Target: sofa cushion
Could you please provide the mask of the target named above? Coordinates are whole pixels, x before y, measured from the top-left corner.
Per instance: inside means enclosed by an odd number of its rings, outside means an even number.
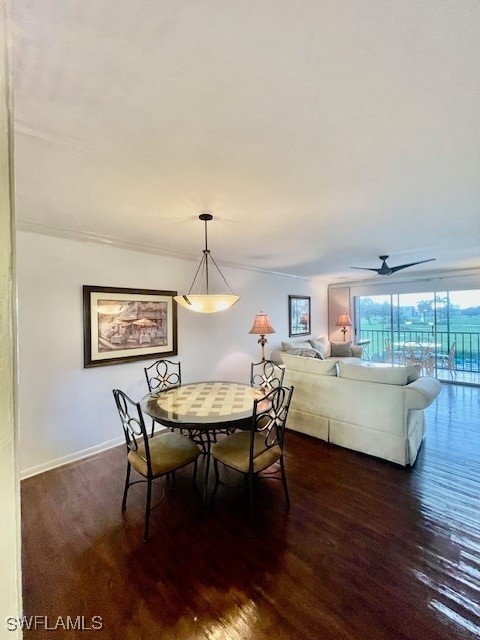
[[[394,366],[390,365],[384,366],[361,366],[348,364],[344,362],[338,361],[339,377],[368,382],[372,382],[392,385],[403,386],[412,381],[417,373],[414,366]]]
[[[316,358],[307,358],[284,353],[283,356],[283,361],[288,371],[293,371],[302,372],[319,375],[333,376],[337,376],[337,364],[335,360],[323,360]]]
[[[312,346],[309,341],[298,341],[296,342],[282,342],[282,350],[285,351],[289,351],[293,349],[312,349]]]
[[[364,366],[364,364],[361,358],[356,357],[352,356],[353,357],[340,357],[330,358],[330,360],[333,360],[337,362],[342,362],[355,365],[358,366]]]
[[[331,357],[352,357],[352,342],[331,342]]]
[[[306,349],[302,348],[292,348],[284,352],[292,355],[308,357],[314,358],[318,358],[322,360],[324,359],[322,355],[318,350],[311,348]]]
[[[309,340],[310,346],[320,351],[325,359],[331,357],[331,350],[330,341],[325,337],[321,337]]]

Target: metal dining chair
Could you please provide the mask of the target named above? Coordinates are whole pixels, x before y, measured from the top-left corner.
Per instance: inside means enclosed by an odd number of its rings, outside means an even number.
[[[211,449],[211,453],[214,463],[215,483],[210,502],[212,507],[220,482],[219,463],[244,475],[248,492],[251,523],[254,524],[253,497],[253,491],[254,479],[274,464],[279,462],[287,509],[290,505],[284,462],[284,438],[286,421],[294,388],[280,386],[273,389],[261,399],[255,401],[250,431],[238,431],[214,444]]]
[[[181,363],[164,359],[160,359],[149,366],[144,368],[145,374],[147,381],[148,387],[150,391],[160,391],[181,385]]]
[[[177,387],[181,385],[181,363],[172,361],[165,359],[159,359],[151,365],[144,368],[144,370],[148,386],[150,392],[168,390],[166,389]],[[155,421],[152,419],[151,436],[153,436],[155,427]]]
[[[200,450],[194,442],[185,436],[171,432],[162,433],[154,437],[149,437],[146,431],[143,415],[139,404],[133,401],[122,390],[114,389],[113,394],[124,432],[127,452],[127,469],[121,510],[125,512],[129,487],[140,482],[147,482],[146,506],[144,524],[144,542],[148,541],[151,511],[160,504],[165,496],[165,489],[159,502],[152,507],[152,482],[192,463],[194,464],[193,483],[198,494],[196,481],[197,467],[197,459],[200,454]],[[130,481],[131,468],[142,477],[138,480]]]
[[[285,372],[285,367],[270,360],[264,360],[257,363],[251,363],[250,385],[261,388],[266,391],[269,391],[283,385],[283,381]]]

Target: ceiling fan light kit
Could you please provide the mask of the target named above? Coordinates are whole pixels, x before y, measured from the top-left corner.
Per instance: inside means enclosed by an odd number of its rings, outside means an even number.
[[[381,255],[378,259],[382,260],[382,264],[380,268],[376,268],[356,267],[349,267],[353,269],[367,270],[376,272],[378,275],[387,276],[404,269],[420,264],[436,260],[435,258],[399,265],[392,267],[388,266],[386,262],[389,256],[387,255]]]

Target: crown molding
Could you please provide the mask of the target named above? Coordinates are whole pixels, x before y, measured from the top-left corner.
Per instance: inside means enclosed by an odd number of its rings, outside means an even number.
[[[16,227],[17,231],[29,232],[81,242],[92,244],[97,244],[110,247],[143,253],[147,253],[175,259],[194,261],[198,262],[198,255],[193,255],[167,250],[161,247],[134,242],[121,238],[106,235],[102,235],[91,232],[83,232],[29,221],[21,219],[17,219]],[[299,276],[277,271],[255,267],[230,261],[216,260],[222,266],[279,276],[302,281],[309,281],[310,278]]]

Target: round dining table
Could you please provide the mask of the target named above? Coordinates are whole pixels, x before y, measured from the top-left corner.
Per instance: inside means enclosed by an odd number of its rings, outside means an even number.
[[[210,467],[210,445],[215,442],[219,433],[230,433],[237,429],[250,429],[253,414],[254,402],[264,396],[263,390],[242,383],[223,381],[208,381],[181,385],[162,391],[155,391],[148,394],[141,400],[140,404],[143,412],[150,416],[156,422],[171,429],[177,429],[187,433],[201,448],[206,457],[203,493],[203,504],[205,507],[208,491],[208,479]]]

